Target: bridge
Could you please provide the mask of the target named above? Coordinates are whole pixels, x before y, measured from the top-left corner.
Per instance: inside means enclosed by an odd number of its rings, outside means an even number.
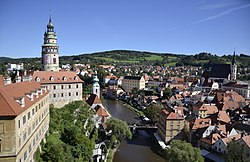
[[[135,131],[142,130],[146,130],[157,131],[158,127],[154,126],[156,125],[146,124],[139,124],[133,123],[135,124],[128,124],[128,128],[129,126],[130,130]]]

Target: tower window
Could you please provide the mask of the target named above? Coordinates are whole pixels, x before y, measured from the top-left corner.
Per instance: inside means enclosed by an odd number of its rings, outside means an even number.
[[[56,64],[56,58],[53,58],[53,64]]]

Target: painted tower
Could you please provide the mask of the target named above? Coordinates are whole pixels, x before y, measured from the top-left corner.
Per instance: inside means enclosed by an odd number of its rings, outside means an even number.
[[[96,73],[93,78],[92,93],[93,94],[97,95],[98,97],[99,99],[100,97],[100,86],[98,82],[99,82],[99,80],[97,76],[97,73]]]
[[[233,58],[231,64],[231,79],[232,81],[236,81],[237,70],[236,57],[235,52],[234,50]]]
[[[42,70],[45,71],[59,71],[59,60],[58,51],[59,47],[57,44],[57,38],[56,33],[54,30],[54,26],[51,19],[51,15],[50,14],[49,24],[48,22],[47,29],[44,34],[44,42],[42,46]]]

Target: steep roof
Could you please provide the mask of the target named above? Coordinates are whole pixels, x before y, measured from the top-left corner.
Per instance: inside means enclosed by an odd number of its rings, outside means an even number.
[[[77,76],[75,72],[69,71],[34,71],[33,76],[33,81],[35,81],[47,84],[52,83],[82,83],[83,81]]]
[[[109,115],[103,107],[99,106],[99,109],[98,107],[97,112],[98,116],[106,117],[110,116]]]
[[[86,104],[87,103],[91,106],[94,104],[101,104],[101,100],[99,98],[96,94],[91,94],[90,97],[86,100]]]
[[[242,139],[249,148],[250,148],[250,135],[242,137]]]
[[[40,100],[42,98],[50,92],[44,88],[42,88],[41,84],[36,82],[21,82],[19,83],[15,83],[7,85],[0,87],[0,116],[17,116]],[[38,99],[35,95],[32,101],[28,96],[28,94],[35,93],[37,92],[38,96]],[[24,98],[24,107],[23,107],[18,103],[20,98]],[[38,93],[41,92],[43,93]]]
[[[231,73],[231,65],[229,64],[215,64],[210,66],[211,70],[209,72],[209,77],[216,78],[228,78],[228,77]]]

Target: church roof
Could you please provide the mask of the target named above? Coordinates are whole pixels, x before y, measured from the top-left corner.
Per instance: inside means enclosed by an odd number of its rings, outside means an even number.
[[[208,72],[208,76],[211,78],[228,78],[228,77],[231,73],[231,65],[229,64],[213,64],[215,65],[211,65],[210,68],[211,70],[206,71]]]

